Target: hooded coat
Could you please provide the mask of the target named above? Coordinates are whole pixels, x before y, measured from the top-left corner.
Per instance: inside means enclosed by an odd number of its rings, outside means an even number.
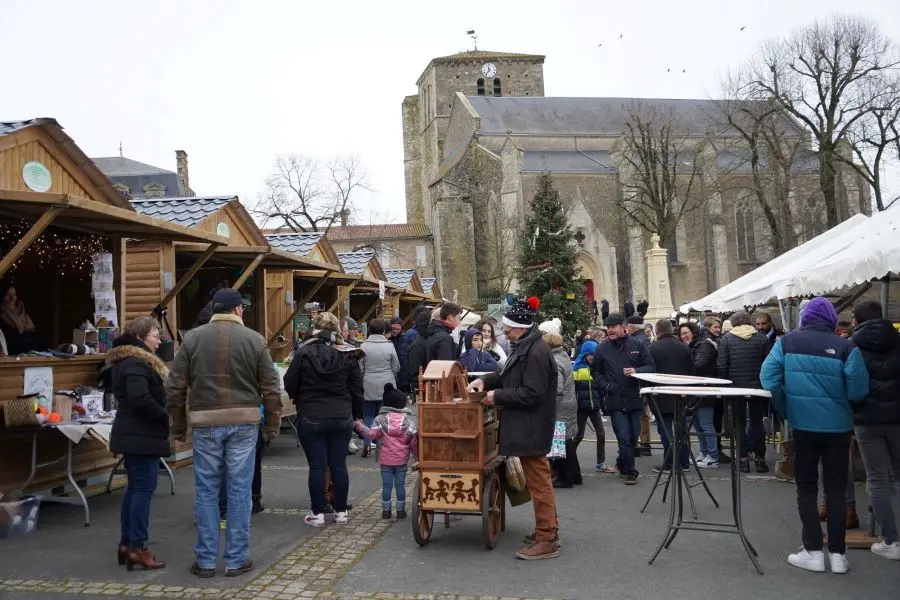
[[[689,347],[671,334],[665,334],[649,347],[649,351],[655,365],[657,373],[676,375],[691,375],[693,370],[693,357]],[[656,399],[661,414],[671,414],[675,412],[676,397],[670,395],[661,394]]]
[[[417,430],[408,410],[384,406],[375,418],[371,429],[358,422],[357,430],[360,435],[372,441],[380,441],[376,451],[379,464],[385,466],[406,466],[411,455],[417,455]]]
[[[361,363],[363,375],[364,401],[381,401],[385,388],[385,384],[389,383],[396,386],[396,375],[400,370],[400,362],[392,342],[383,335],[373,334],[368,337],[361,347],[364,354]]]
[[[558,374],[556,392],[556,420],[566,423],[566,439],[573,439],[577,432],[577,403],[576,399],[573,374],[569,357],[564,347],[560,346],[552,349],[551,354],[556,364]]]
[[[477,350],[473,348],[473,336],[482,333],[476,329],[468,329],[465,335],[465,351],[460,358],[461,364],[470,372],[492,372],[500,370],[500,366],[491,353],[485,350]]]
[[[431,311],[420,311],[416,316],[414,329],[415,333],[415,338],[411,341],[408,354],[408,363],[409,383],[411,390],[419,390],[418,378],[420,369],[424,370],[427,365],[427,341],[429,334],[428,330],[431,320]]]
[[[769,350],[768,338],[764,334],[760,333],[751,325],[741,325],[734,328],[719,339],[717,361],[717,371],[720,378],[731,380],[733,387],[761,389],[760,370]]]
[[[718,345],[717,341],[708,334],[698,339],[694,339],[690,345],[692,355],[693,367],[692,375],[702,377],[708,377],[715,378],[717,375],[717,367]],[[717,402],[715,397],[707,396],[701,396],[699,399],[699,406],[704,407],[715,407]]]
[[[349,345],[338,343],[331,331],[317,331],[299,347],[284,377],[284,388],[296,406],[299,416],[311,419],[338,419],[363,418],[363,383],[359,359],[362,351]]]
[[[495,390],[494,401],[501,410],[499,437],[499,453],[505,456],[529,457],[546,456],[550,450],[556,422],[556,397],[558,377],[557,366],[549,348],[537,327],[533,327],[526,336],[511,344],[511,352],[504,370],[484,377],[485,390]]]
[[[459,355],[457,344],[454,340],[451,329],[447,327],[444,322],[437,320],[433,320],[430,324],[427,331],[426,358],[426,365],[433,360],[450,361],[457,360]]]
[[[603,408],[603,397],[600,388],[594,384],[590,369],[590,365],[585,358],[588,354],[593,355],[596,351],[598,344],[592,340],[585,340],[581,346],[580,351],[575,360],[572,367],[578,410],[591,412]]]
[[[165,457],[171,454],[169,438],[169,418],[166,406],[166,394],[164,384],[168,375],[168,369],[158,357],[150,352],[145,343],[133,336],[125,334],[115,340],[112,350],[107,353],[106,360],[112,367],[112,389],[118,406],[110,437],[110,449],[113,453]]]
[[[900,334],[889,320],[878,319],[867,321],[857,326],[851,339],[861,352],[869,375],[869,393],[865,400],[853,405],[854,415],[854,423],[858,425],[867,425],[900,424]]]

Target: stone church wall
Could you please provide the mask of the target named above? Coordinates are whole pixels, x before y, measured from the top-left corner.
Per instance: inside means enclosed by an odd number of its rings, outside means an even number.
[[[418,96],[407,96],[404,100],[402,106],[402,116],[405,184],[406,196],[407,222],[416,223],[425,222],[424,192],[422,182],[421,142],[420,137],[421,123]]]

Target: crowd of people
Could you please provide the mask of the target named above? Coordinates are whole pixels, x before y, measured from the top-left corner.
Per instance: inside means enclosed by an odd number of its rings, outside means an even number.
[[[871,546],[875,554],[900,561],[900,543],[891,502],[892,488],[900,495],[900,334],[882,315],[879,304],[865,300],[854,307],[851,328],[841,337],[837,315],[830,301],[818,297],[802,305],[800,329],[783,336],[769,315],[738,311],[725,321],[711,315],[701,323],[663,319],[650,328],[639,314],[607,314],[602,325],[583,333],[570,348],[558,319],[537,323],[537,299],[516,301],[500,321],[485,317],[468,330],[460,326],[463,309],[452,303],[417,311],[413,327],[404,332],[400,321],[371,320],[365,341],[357,342],[357,322],[318,312],[312,329],[295,348],[282,385],[296,406],[298,434],[309,466],[308,486],[310,509],[303,522],[312,527],[324,527],[327,513],[338,526],[350,522],[348,454],[353,453],[353,432],[362,438],[365,458],[374,442],[383,482],[383,519],[406,518],[405,480],[417,453],[416,423],[406,404],[415,401],[419,375],[432,360],[458,360],[476,377],[469,390],[486,393],[483,402],[501,407],[500,454],[520,459],[534,505],[535,529],[515,556],[528,561],[559,556],[559,535],[554,490],[583,484],[577,453],[589,422],[596,433],[596,472],[619,475],[629,487],[639,480],[636,456],[649,450],[649,424],[654,421],[663,444],[663,460],[654,470],[667,471],[677,459],[683,468],[712,469],[736,459],[742,472],[767,473],[765,419],[769,412],[768,399],[747,402],[747,427],[725,433],[723,405],[713,399],[698,400],[688,421],[698,432],[698,455],[686,449],[675,458],[669,450],[676,420],[675,407],[662,400],[652,412],[640,394],[639,372],[724,377],[735,386],[770,390],[776,414],[790,423],[804,548],[789,557],[790,564],[812,571],[826,570],[820,519],[828,521],[828,560],[834,573],[847,572],[844,533],[851,521],[847,501],[854,491],[847,475],[851,436],[855,435],[867,473],[870,503],[882,528],[883,540]],[[262,510],[260,458],[279,430],[282,386],[262,336],[243,325],[244,299],[231,289],[216,291],[206,315],[186,334],[169,372],[154,352],[160,344],[160,325],[150,316],[135,320],[108,355],[118,409],[110,441],[111,451],[123,454],[129,483],[121,507],[120,565],[156,569],[166,566],[148,550],[150,503],[157,483],[157,460],[170,454],[169,438],[184,439],[190,423],[194,453],[196,546],[191,572],[202,578],[215,576],[223,528],[225,576],[238,576],[253,569],[249,545],[250,516]],[[619,450],[613,462],[606,456],[604,422],[610,420]],[[738,438],[739,457],[722,453],[722,433]],[[826,502],[816,506],[820,479]]]

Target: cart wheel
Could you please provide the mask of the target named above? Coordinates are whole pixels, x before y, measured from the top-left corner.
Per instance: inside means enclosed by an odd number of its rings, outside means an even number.
[[[501,481],[499,474],[495,470],[486,476],[482,497],[482,529],[487,549],[495,549],[499,535],[503,528],[503,503],[505,503]]]
[[[423,546],[427,544],[430,539],[433,527],[434,515],[434,511],[426,511],[421,509],[420,493],[421,487],[421,479],[419,485],[416,489],[416,495],[415,500],[412,505],[412,517],[411,521],[412,525],[414,539],[419,546]]]

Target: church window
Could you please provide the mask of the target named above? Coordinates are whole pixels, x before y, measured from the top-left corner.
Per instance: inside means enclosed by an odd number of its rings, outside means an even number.
[[[477,80],[476,92],[478,96],[484,96],[485,94],[485,81],[482,77]]]
[[[501,90],[501,79],[499,78],[495,78],[493,82],[493,88],[494,96],[498,97],[502,95]]]
[[[741,262],[755,262],[757,258],[756,253],[756,244],[754,226],[753,206],[749,196],[744,196],[738,200],[735,206],[735,218],[736,238],[738,254],[738,260]]]
[[[390,268],[390,250],[386,248],[382,248],[380,254],[380,261],[382,268]]]
[[[417,267],[425,267],[427,264],[426,247],[423,245],[417,245],[416,248],[416,263]]]

